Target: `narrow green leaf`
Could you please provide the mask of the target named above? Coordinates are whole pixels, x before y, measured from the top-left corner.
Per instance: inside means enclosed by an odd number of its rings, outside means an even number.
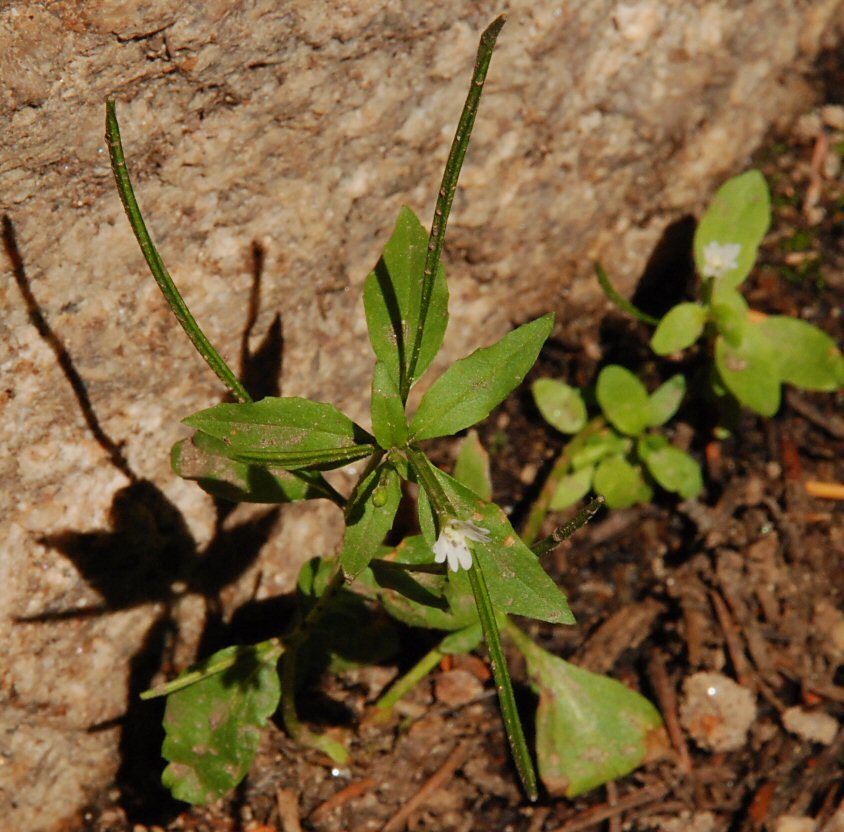
[[[408,430],[404,405],[401,399],[398,386],[384,361],[377,361],[374,369],[372,386],[371,409],[373,432],[380,447],[387,449],[403,446],[407,440]]]
[[[594,473],[594,466],[587,466],[561,479],[555,491],[550,503],[551,510],[558,511],[569,507],[584,497],[589,491],[591,487]]]
[[[601,265],[596,262],[594,266],[599,283],[609,300],[613,302],[618,308],[635,318],[643,322],[654,326],[658,324],[659,320],[647,314],[640,310],[617,291],[610,281],[605,271]]]
[[[624,508],[640,503],[647,503],[652,499],[653,491],[645,481],[640,467],[636,466],[619,456],[610,456],[601,461],[596,470],[593,480],[593,489],[599,494],[605,497],[608,507],[617,509]]]
[[[561,432],[567,434],[574,434],[581,430],[587,421],[587,410],[580,391],[560,381],[546,378],[537,380],[532,386],[532,391],[535,402],[543,417],[547,422]]]
[[[461,445],[455,464],[454,474],[456,479],[462,483],[481,498],[488,501],[492,499],[492,484],[490,474],[489,456],[481,443],[476,430],[470,430]]]
[[[317,471],[273,471],[264,466],[236,461],[227,456],[228,448],[223,441],[198,431],[194,436],[180,441],[174,445],[171,451],[171,465],[175,473],[182,478],[197,482],[201,488],[211,495],[228,501],[278,504],[304,500],[325,498],[342,505],[343,499]]]
[[[550,313],[513,331],[490,347],[479,349],[454,364],[437,379],[423,397],[411,424],[411,437],[420,440],[455,434],[483,419],[515,389],[535,362],[543,344],[551,332],[554,316]]]
[[[185,424],[225,442],[230,457],[247,462],[261,462],[287,470],[339,467],[368,455],[374,450],[373,438],[332,405],[296,397],[266,398],[258,402],[243,404],[223,404],[198,412],[183,420]]]
[[[211,803],[233,789],[247,774],[260,742],[261,730],[279,705],[280,687],[276,665],[281,649],[262,654],[252,647],[234,646],[214,654],[205,663],[236,659],[225,671],[204,678],[200,681],[169,696],[163,722],[166,733],[162,754],[169,763],[162,776],[162,782],[177,799],[198,805]]]
[[[599,403],[608,420],[622,433],[632,436],[638,436],[648,427],[651,415],[649,397],[646,389],[636,376],[628,370],[618,365],[609,365],[603,369],[599,375],[596,388],[596,395]]]
[[[678,494],[684,499],[692,499],[700,495],[703,490],[703,480],[700,465],[688,454],[678,448],[666,443],[665,446],[640,455],[650,473],[660,486],[666,490]]]
[[[731,346],[723,336],[717,336],[715,344],[715,363],[723,383],[741,404],[764,416],[772,416],[779,410],[781,381],[776,349],[756,323],[747,327],[743,338],[737,346]]]
[[[832,392],[844,387],[844,358],[833,340],[823,331],[801,320],[785,316],[770,316],[760,323],[761,331],[774,346],[777,364],[782,381],[805,389]]]
[[[348,581],[354,580],[376,554],[386,535],[391,530],[401,497],[400,479],[391,465],[382,464],[363,480],[347,510],[346,529],[340,563]]]
[[[661,319],[651,339],[651,347],[657,355],[668,355],[687,348],[696,342],[703,332],[707,316],[707,309],[698,303],[680,303],[675,306]]]
[[[411,209],[403,207],[400,212],[395,229],[377,265],[367,278],[364,285],[364,305],[371,343],[377,358],[382,361],[398,389],[408,369],[412,339],[419,325],[420,307],[424,269],[428,245],[428,234]],[[440,348],[448,320],[448,292],[444,268],[439,264],[432,290],[430,306],[426,320],[416,369],[411,383],[421,377],[432,362]]]
[[[687,386],[685,377],[681,374],[676,374],[670,378],[649,396],[649,426],[655,427],[667,423],[676,413],[686,393]]]
[[[705,278],[712,278],[734,288],[746,278],[755,263],[758,247],[767,231],[770,221],[770,200],[768,188],[763,175],[756,169],[727,181],[720,189],[699,223],[694,239],[694,257],[699,272]]]
[[[552,796],[574,797],[627,774],[654,757],[667,747],[662,720],[658,711],[647,699],[618,681],[577,667],[542,649],[511,623],[506,630],[527,660],[527,669],[539,698],[536,720],[536,752],[541,779]]]

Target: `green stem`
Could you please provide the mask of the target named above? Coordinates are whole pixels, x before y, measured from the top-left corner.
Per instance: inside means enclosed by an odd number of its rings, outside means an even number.
[[[418,326],[413,336],[412,348],[406,374],[401,379],[400,391],[402,400],[406,402],[415,374],[421,349],[423,333],[444,242],[447,224],[461,169],[467,150],[485,80],[498,35],[505,22],[505,16],[498,16],[482,34],[479,45],[472,80],[447,160],[434,212],[424,269]]]
[[[416,474],[420,485],[425,491],[438,519],[442,523],[448,518],[456,516],[455,510],[435,474],[432,465],[425,454],[413,446],[409,446],[406,450],[408,461]]]
[[[207,338],[192,315],[169,274],[148,232],[135,196],[127,168],[120,135],[114,100],[107,100],[106,105],[106,138],[109,148],[112,168],[121,200],[132,228],[148,266],[167,302],[196,349],[215,373],[232,392],[240,402],[251,402],[251,397],[233,372]]]
[[[508,670],[498,627],[488,590],[480,565],[474,557],[472,567],[469,571],[469,577],[491,661],[491,667],[495,681],[505,728],[519,777],[526,794],[531,801],[538,799],[538,789],[536,775],[517,709],[511,680]]]
[[[551,502],[561,479],[567,474],[574,454],[584,443],[590,437],[604,428],[606,423],[602,417],[596,417],[583,428],[565,447],[555,463],[536,500],[532,506],[520,536],[526,545],[531,546],[536,540],[539,535],[550,508]]]
[[[589,521],[606,502],[605,498],[600,495],[593,499],[571,520],[555,529],[552,534],[533,544],[530,548],[537,557],[541,557],[551,551],[564,541],[569,538]]]
[[[649,315],[641,310],[621,295],[615,288],[610,281],[607,274],[599,262],[595,262],[594,266],[598,281],[601,287],[610,301],[614,303],[618,308],[635,318],[650,325],[656,326],[660,323],[659,319]]]
[[[388,712],[441,662],[445,655],[438,647],[434,647],[414,666],[394,683],[390,688],[376,703],[376,707],[379,711]]]

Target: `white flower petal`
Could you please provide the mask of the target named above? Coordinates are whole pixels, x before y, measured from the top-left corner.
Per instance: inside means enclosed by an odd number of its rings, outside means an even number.
[[[441,563],[447,560],[449,568],[456,573],[461,568],[469,570],[472,564],[472,553],[468,545],[467,540],[486,543],[491,539],[490,532],[482,527],[470,521],[463,521],[452,518],[445,523],[433,548],[436,563]]]
[[[702,271],[704,277],[717,278],[738,267],[738,260],[742,247],[739,243],[722,243],[714,241],[707,244],[703,249],[704,265]]]

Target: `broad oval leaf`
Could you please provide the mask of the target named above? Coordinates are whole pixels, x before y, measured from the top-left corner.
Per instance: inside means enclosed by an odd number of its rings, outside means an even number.
[[[187,671],[193,673],[209,665],[224,663],[228,668],[168,696],[163,723],[166,733],[161,753],[169,762],[162,776],[162,782],[177,799],[198,805],[211,803],[232,790],[247,774],[259,745],[262,730],[280,702],[280,685],[276,666],[281,650],[263,651],[251,646],[233,646],[220,651]]]
[[[771,316],[762,321],[759,325],[762,332],[774,346],[777,364],[782,381],[805,389],[832,392],[844,386],[844,358],[833,340],[823,331],[804,321],[786,316]]]
[[[552,330],[554,314],[548,314],[513,331],[490,347],[478,349],[470,355],[456,362],[437,379],[423,397],[411,423],[411,438],[418,440],[429,439],[452,434],[469,427],[486,417],[523,379],[535,362],[543,344]]]
[[[549,504],[551,510],[558,511],[569,507],[584,497],[589,491],[591,487],[594,473],[594,466],[588,466],[563,477],[558,484]]]
[[[622,433],[632,436],[638,436],[649,426],[651,413],[649,398],[646,388],[632,372],[618,365],[609,365],[603,369],[599,375],[596,388],[596,395],[599,403],[608,420]]]
[[[408,430],[405,410],[397,384],[385,363],[380,360],[376,362],[373,374],[371,401],[371,416],[374,436],[382,449],[389,449],[403,446],[407,442]]]
[[[707,317],[707,310],[702,305],[695,303],[680,303],[673,307],[660,321],[651,339],[651,348],[659,355],[667,355],[687,348],[696,342],[702,333]]]
[[[369,455],[374,449],[374,439],[333,405],[297,397],[269,397],[257,402],[238,404],[223,404],[198,412],[183,420],[185,424],[225,442],[230,457],[241,461],[262,463],[286,470],[306,468],[335,468]]]
[[[732,346],[736,346],[742,339],[749,322],[748,314],[749,308],[747,303],[743,296],[737,291],[721,284],[717,284],[713,292],[711,308],[713,322],[718,330]]]
[[[492,497],[492,486],[490,471],[489,455],[484,448],[475,430],[470,430],[461,445],[455,464],[454,474],[456,479],[465,485],[482,499],[489,501]]]
[[[428,243],[428,234],[411,209],[402,207],[394,230],[375,268],[366,279],[364,286],[364,306],[370,338],[376,357],[383,362],[398,388],[409,363],[413,337],[419,325],[423,273]],[[448,322],[448,292],[444,268],[440,263],[434,283],[430,306],[426,317],[417,366],[412,383],[422,376],[439,351]]]
[[[694,239],[694,256],[699,273],[705,277],[710,277],[731,287],[736,287],[746,278],[755,263],[758,247],[767,231],[770,221],[770,200],[768,188],[763,175],[756,169],[727,181],[719,190],[697,227]]]
[[[619,456],[611,456],[601,461],[595,472],[593,480],[593,487],[595,492],[605,497],[608,507],[617,509],[629,507],[638,503],[646,503],[651,500],[653,493],[652,489],[644,479],[640,467],[631,463]]]
[[[665,424],[675,415],[681,404],[687,389],[686,378],[681,374],[675,374],[654,391],[649,398],[649,426],[655,427]]]
[[[669,748],[661,716],[652,703],[620,682],[575,666],[542,649],[516,628],[510,627],[507,631],[525,657],[532,685],[540,697],[536,717],[536,751],[540,776],[551,795],[572,798],[629,773],[647,761],[661,756]]]
[[[608,427],[590,436],[572,452],[572,470],[577,471],[585,467],[593,466],[601,460],[609,456],[627,454],[632,447],[632,440],[619,434],[613,428]]]
[[[779,408],[781,379],[775,347],[756,324],[750,323],[737,347],[732,345],[722,336],[717,336],[715,344],[715,363],[723,383],[741,404],[764,416],[773,416]]]
[[[647,454],[642,456],[644,462],[650,473],[659,485],[667,491],[679,494],[684,499],[692,499],[700,495],[703,490],[703,480],[700,465],[689,454],[667,443],[665,446],[654,450]]]
[[[534,400],[544,419],[562,433],[574,434],[581,430],[587,421],[587,411],[581,392],[577,389],[557,380],[551,379],[538,379],[532,386]]]

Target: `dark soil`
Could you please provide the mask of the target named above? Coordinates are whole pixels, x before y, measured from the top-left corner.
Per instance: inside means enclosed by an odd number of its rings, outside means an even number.
[[[523,800],[510,761],[487,666],[469,656],[440,669],[410,695],[391,725],[369,724],[366,710],[397,673],[395,666],[375,667],[324,678],[321,694],[342,705],[346,726],[329,729],[351,741],[352,761],[345,770],[292,742],[279,727],[269,730],[251,774],[235,796],[209,809],[185,809],[166,824],[168,830],[414,830],[657,830],[674,831],[844,829],[844,731],[827,745],[802,738],[783,727],[782,713],[793,706],[844,718],[844,504],[807,494],[806,481],[844,483],[843,396],[791,392],[776,419],[744,414],[729,439],[713,439],[713,420],[702,408],[682,413],[674,435],[704,462],[708,487],[702,500],[681,505],[663,495],[647,507],[603,513],[551,556],[550,572],[568,594],[579,624],[570,628],[526,624],[544,648],[623,681],[659,703],[673,741],[671,755],[576,801],[544,797],[534,806]],[[821,129],[818,109],[787,137],[775,136],[756,159],[772,187],[775,207],[773,228],[746,294],[751,306],[762,312],[798,315],[844,340],[844,191],[835,164],[844,154],[844,111],[828,113]],[[588,384],[601,364],[614,359],[641,373],[653,384],[677,370],[654,362],[647,348],[648,329],[603,306],[598,310],[563,311],[560,325],[531,378],[547,376]],[[541,421],[526,386],[482,426],[481,439],[492,452],[495,499],[519,521],[565,441]],[[758,710],[737,750],[715,751],[700,747],[678,721],[685,679],[699,671],[718,671],[753,692]],[[115,788],[91,805],[87,830],[153,830],[127,815]],[[423,632],[402,633],[402,667],[410,666],[434,642]],[[533,703],[516,656],[512,667],[524,705]],[[405,826],[390,821],[424,789]],[[783,816],[813,819],[816,825],[786,825]],[[449,466],[453,445],[441,446],[438,459]]]

